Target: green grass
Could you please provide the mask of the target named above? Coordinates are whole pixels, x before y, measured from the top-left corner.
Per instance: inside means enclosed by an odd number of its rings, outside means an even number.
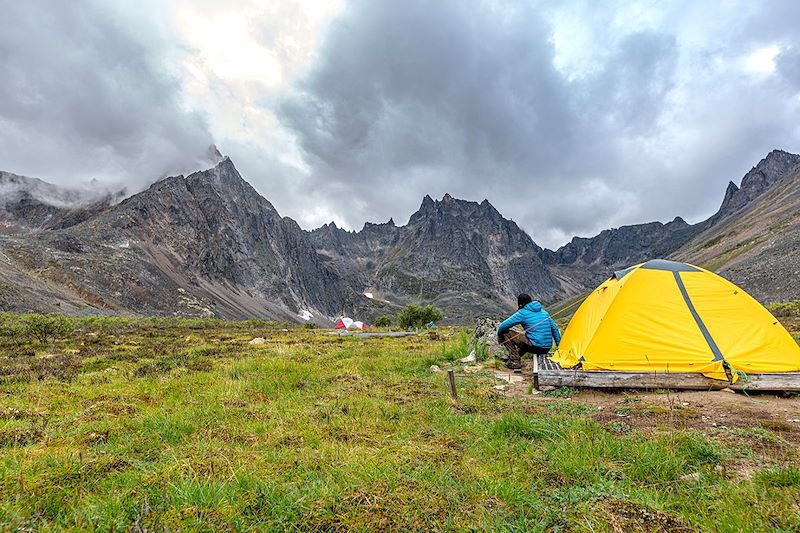
[[[800,300],[789,301],[776,303],[769,306],[769,310],[773,313],[774,316],[781,318],[787,318],[800,319]]]
[[[741,255],[749,251],[764,241],[768,236],[760,236],[749,240],[742,241],[729,248],[720,254],[702,264],[701,266],[706,269],[715,272]]]
[[[783,325],[793,334],[795,340],[800,344],[800,300],[793,300],[791,301],[781,302],[773,304],[767,307],[773,315],[780,320]]]
[[[15,324],[24,318],[4,314],[0,344],[0,522],[3,528],[102,530],[139,528],[151,530],[470,530],[561,531],[646,530],[790,531],[800,527],[796,503],[800,497],[800,467],[795,443],[782,443],[780,461],[754,454],[747,458],[759,464],[755,474],[743,480],[721,468],[737,458],[743,443],[770,442],[768,429],[726,433],[724,438],[676,428],[641,431],[620,421],[596,422],[594,409],[558,396],[539,402],[495,394],[488,379],[458,379],[459,402],[449,399],[445,373],[430,373],[430,364],[448,365],[464,355],[469,339],[464,331],[443,328],[419,337],[360,339],[328,336],[326,331],[259,322],[108,319],[74,319],[69,333],[47,344],[27,338]],[[266,345],[247,345],[252,337],[265,337]],[[681,475],[700,473],[698,481],[681,481]]]

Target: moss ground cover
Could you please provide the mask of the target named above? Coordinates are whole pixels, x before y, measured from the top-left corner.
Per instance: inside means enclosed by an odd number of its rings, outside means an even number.
[[[25,334],[25,316],[3,315],[0,339],[0,524],[6,528],[93,530],[346,530],[410,530],[641,531],[675,530],[756,531],[800,529],[800,461],[795,442],[780,442],[781,458],[761,454],[773,444],[763,439],[771,430],[729,432],[723,441],[697,430],[666,427],[651,431],[597,422],[587,406],[554,396],[545,404],[497,394],[488,375],[459,379],[459,402],[449,399],[445,374],[430,372],[432,363],[447,368],[466,348],[465,332],[444,328],[417,337],[360,339],[329,336],[326,331],[259,322],[159,319],[71,319],[70,327],[45,342]],[[753,464],[753,473],[742,479],[725,466],[744,455]],[[248,344],[255,337],[265,338],[265,344]]]

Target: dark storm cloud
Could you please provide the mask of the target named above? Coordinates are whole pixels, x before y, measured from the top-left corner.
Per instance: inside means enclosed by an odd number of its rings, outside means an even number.
[[[207,38],[177,25],[170,2],[0,0],[0,169],[70,184],[96,177],[139,187],[164,174],[197,168],[212,136],[201,115],[187,107],[189,100],[219,128],[223,151],[280,211],[310,226],[330,217],[357,228],[365,221],[405,220],[425,194],[489,200],[546,246],[557,246],[575,235],[591,235],[606,227],[682,216],[694,222],[715,211],[728,180],[737,180],[773,147],[800,152],[800,31],[800,2],[719,2],[690,0],[662,3],[627,1],[594,2],[365,0],[349,1],[318,43],[312,63],[304,68],[302,6],[295,5],[248,18],[247,36],[278,59],[286,85],[273,86],[221,76],[203,54],[228,42],[223,14],[248,14],[253,6],[232,1],[214,15],[211,1],[191,5],[221,31]],[[777,49],[773,73],[769,64],[748,65],[748,57]]]
[[[528,2],[394,1],[377,2],[357,0],[333,23],[319,51],[318,60],[278,109],[282,122],[296,134],[313,174],[308,190],[321,201],[335,204],[349,225],[410,214],[425,193],[441,196],[445,192],[471,199],[487,197],[506,215],[514,218],[546,244],[558,244],[574,234],[588,234],[610,225],[706,215],[719,204],[726,180],[738,178],[772,147],[792,148],[797,139],[785,114],[776,125],[777,113],[788,93],[771,80],[758,85],[738,75],[719,80],[693,56],[681,72],[681,46],[671,28],[632,28],[609,47],[589,72],[572,78],[554,66],[553,30],[542,13],[548,6]],[[736,39],[728,51],[726,41],[707,53],[706,62],[733,61],[734,55],[759,44],[761,39],[745,32],[748,23],[766,24],[764,13],[757,10],[721,39]],[[782,36],[793,37],[787,26]]]
[[[164,47],[158,28],[147,22],[149,17],[126,18],[106,4],[90,1],[71,2],[28,0],[2,2],[3,27],[0,36],[0,168],[22,174],[37,175],[49,180],[72,183],[97,176],[139,186],[167,172],[190,166],[201,156],[212,139],[200,115],[184,109],[180,97],[180,84],[175,74],[168,72],[163,62]]]

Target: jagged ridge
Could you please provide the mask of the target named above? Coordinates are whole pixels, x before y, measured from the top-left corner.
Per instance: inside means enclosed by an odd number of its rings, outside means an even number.
[[[291,219],[282,216],[241,177],[231,161],[210,150],[208,157],[219,162],[210,170],[166,178],[118,204],[109,198],[91,205],[52,205],[38,200],[27,185],[50,186],[15,176],[6,180],[17,193],[4,195],[3,223],[17,235],[0,236],[0,305],[1,309],[136,314],[173,314],[238,318],[256,316],[295,320],[300,310],[309,310],[319,318],[354,313],[367,319],[412,301],[431,302],[443,307],[451,321],[465,321],[479,315],[506,313],[513,305],[513,296],[524,290],[545,301],[566,296],[591,288],[612,270],[658,256],[678,258],[720,270],[767,300],[799,297],[796,268],[800,237],[800,157],[776,149],[744,176],[740,187],[730,184],[717,214],[693,226],[678,217],[669,223],[652,222],[606,230],[591,238],[577,238],[555,251],[542,249],[512,221],[504,218],[486,199],[480,203],[455,199],[448,194],[438,201],[427,195],[406,225],[366,223],[359,232],[345,231],[332,223],[307,233]]]

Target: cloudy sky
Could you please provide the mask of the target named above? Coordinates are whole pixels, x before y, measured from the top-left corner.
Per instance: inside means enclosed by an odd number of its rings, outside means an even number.
[[[0,0],[4,21],[0,39],[0,169],[72,186],[94,178],[136,190],[165,175],[201,167],[206,147],[212,142],[232,158],[243,175],[282,212],[310,228],[332,220],[345,227],[359,229],[365,220],[405,222],[426,194],[489,201],[542,244],[554,248],[575,235],[592,235],[604,228],[681,216],[694,223],[717,209],[728,180],[736,181],[773,147],[800,153],[800,1],[657,1],[347,0],[216,1],[210,0],[25,0]]]

